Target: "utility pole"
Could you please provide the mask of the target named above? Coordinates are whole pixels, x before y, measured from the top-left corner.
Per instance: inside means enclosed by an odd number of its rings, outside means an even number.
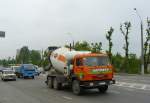
[[[143,24],[141,20],[141,74],[144,74],[144,53],[143,48],[144,50],[143,45]]]
[[[69,35],[72,40],[72,47],[74,50],[75,44],[74,39],[72,33],[70,32],[66,33]]]
[[[143,76],[144,72],[144,53],[143,48],[144,50],[143,45],[143,24],[142,19],[138,12],[136,8],[133,9],[135,10],[137,15],[139,18],[141,22],[141,73]]]
[[[0,31],[0,38],[5,38],[5,32],[4,31]]]

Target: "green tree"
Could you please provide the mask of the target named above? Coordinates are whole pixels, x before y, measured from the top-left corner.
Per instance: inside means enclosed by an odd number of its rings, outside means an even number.
[[[8,60],[4,59],[2,61],[1,59],[1,64],[0,65],[5,66],[3,67],[7,67],[9,64],[8,65]]]
[[[17,59],[18,64],[19,63],[24,63],[22,64],[29,63],[30,52],[27,46],[23,46],[20,50],[20,52],[18,56],[16,57]]]
[[[123,71],[121,70],[122,68],[123,60],[124,58],[118,53],[112,56],[112,63],[115,68],[115,71],[118,72]]]
[[[129,37],[128,37],[130,29],[131,29],[131,23],[129,22],[125,22],[123,26],[121,23],[120,27],[120,30],[123,35],[125,39],[125,44],[123,48],[125,51],[125,57],[128,58],[129,51],[128,46],[129,48],[129,42],[128,41]]]
[[[131,29],[131,23],[130,22],[126,22],[120,25],[120,30],[123,35],[125,39],[125,43],[123,48],[125,51],[125,57],[124,66],[122,66],[126,68],[125,72],[126,71],[127,72],[129,68],[128,58],[129,56],[129,40],[128,42],[129,37],[128,37],[130,29]]]
[[[100,43],[91,43],[91,51],[94,53],[100,53],[102,49],[102,42],[98,42]]]
[[[35,50],[31,50],[30,52],[30,56],[31,60],[30,58],[32,64],[39,65],[40,65],[41,60],[41,56],[40,52]]]
[[[108,40],[109,44],[109,48],[107,52],[110,60],[112,63],[112,51],[111,53],[113,44],[112,41],[112,34],[114,31],[115,30],[111,27],[110,26],[110,30],[107,31],[106,38]]]
[[[89,43],[85,41],[81,42],[79,42],[79,41],[75,43],[75,50],[80,51],[90,51],[91,48],[90,47]]]
[[[149,60],[150,62],[150,50],[148,50],[150,46],[149,42],[150,40],[150,20],[147,19],[147,24],[146,35],[146,39],[144,43],[144,72],[147,73],[148,71],[147,72],[148,65]]]
[[[131,69],[128,69],[128,73],[133,73],[131,74],[135,73],[134,74],[136,73],[140,73],[139,69],[140,71],[139,67],[140,69],[140,59],[136,57],[136,54],[129,54],[129,57],[128,62]]]
[[[51,66],[50,56],[52,51],[46,50],[45,49],[42,60],[41,65],[44,69],[46,71],[48,71],[52,65]]]

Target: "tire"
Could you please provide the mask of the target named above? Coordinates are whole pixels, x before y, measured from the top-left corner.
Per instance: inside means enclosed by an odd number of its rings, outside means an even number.
[[[47,81],[47,83],[48,87],[52,89],[53,87],[53,81],[52,77],[49,77]]]
[[[33,79],[36,77],[32,76],[32,80]]]
[[[80,87],[80,84],[78,80],[74,80],[72,84],[72,90],[75,95],[80,95],[82,92],[82,87]]]
[[[63,87],[62,86],[60,82],[59,84],[58,81],[56,77],[55,77],[53,81],[53,85],[54,89],[59,90]]]
[[[16,81],[16,79],[13,80]]]
[[[17,74],[17,77],[20,78],[20,76],[21,75]]]
[[[106,93],[108,89],[108,85],[105,85],[98,88],[98,89],[100,93]]]

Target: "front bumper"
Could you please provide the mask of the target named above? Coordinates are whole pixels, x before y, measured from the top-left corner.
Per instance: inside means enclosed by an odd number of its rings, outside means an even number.
[[[100,81],[82,81],[80,82],[80,86],[86,88],[94,88],[99,87],[105,85],[110,85],[115,84],[115,80],[102,80]]]
[[[25,74],[22,76],[27,77],[32,77],[36,75],[34,74]]]
[[[3,79],[8,80],[12,80],[16,79],[16,77],[12,77],[6,76],[8,77],[3,77]]]

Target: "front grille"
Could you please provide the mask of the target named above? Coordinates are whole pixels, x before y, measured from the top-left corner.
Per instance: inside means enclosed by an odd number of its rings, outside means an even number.
[[[15,78],[15,76],[5,76],[5,78]]]

